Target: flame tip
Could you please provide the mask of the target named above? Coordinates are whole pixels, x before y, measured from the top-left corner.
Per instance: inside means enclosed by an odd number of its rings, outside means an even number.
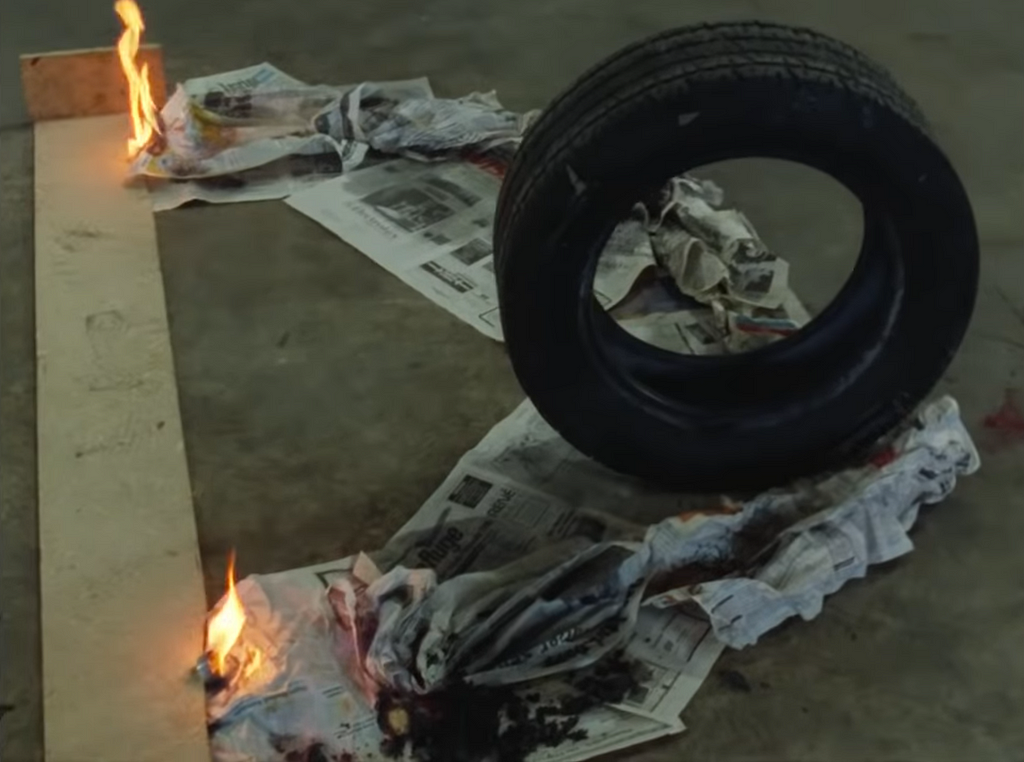
[[[141,11],[135,0],[116,0],[113,8],[125,27],[117,43],[117,48],[121,66],[129,86],[129,111],[132,127],[132,135],[128,141],[129,156],[132,158],[146,148],[152,140],[163,132],[155,104],[152,97],[148,64],[143,63],[140,69],[136,60],[141,38],[141,34],[145,27]]]
[[[227,592],[212,612],[207,627],[207,648],[214,673],[221,675],[225,674],[228,655],[239,638],[244,627],[246,615],[235,586],[235,552],[233,548],[229,554],[227,572]]]

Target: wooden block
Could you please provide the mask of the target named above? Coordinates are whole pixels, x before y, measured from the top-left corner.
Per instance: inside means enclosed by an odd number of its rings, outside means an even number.
[[[89,49],[22,55],[20,60],[23,89],[28,112],[34,121],[74,117],[94,116],[126,112],[128,108],[128,89],[115,48]],[[166,88],[161,47],[155,44],[140,46],[137,59],[140,65],[148,64],[152,95],[159,109],[166,100]]]
[[[39,522],[45,749],[48,762],[209,762],[203,688],[189,672],[203,648],[205,600],[153,216],[145,189],[125,187],[127,118],[120,115],[36,123],[35,130],[35,209]]]

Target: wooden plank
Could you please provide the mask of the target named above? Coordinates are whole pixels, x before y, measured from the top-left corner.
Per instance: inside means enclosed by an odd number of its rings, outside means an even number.
[[[39,122],[35,127],[35,208],[39,510],[45,746],[49,762],[132,762],[209,760],[203,690],[189,672],[203,645],[205,600],[152,211],[145,189],[124,186],[127,119],[122,116]]]
[[[126,112],[128,105],[127,84],[121,69],[115,48],[87,49],[22,55],[20,61],[23,89],[28,112],[34,121],[73,117],[102,115]],[[151,91],[157,107],[161,107],[166,99],[166,86],[161,47],[157,45],[140,45],[137,60],[140,66],[146,63],[149,67]]]

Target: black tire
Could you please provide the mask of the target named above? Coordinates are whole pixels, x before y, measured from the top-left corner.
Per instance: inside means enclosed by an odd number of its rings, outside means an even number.
[[[621,472],[685,490],[758,489],[844,464],[901,421],[934,386],[959,346],[972,313],[978,278],[978,243],[970,204],[954,169],[929,136],[921,112],[882,68],[849,46],[809,30],[750,22],[705,25],[672,31],[629,46],[589,71],[550,106],[526,137],[503,184],[495,225],[495,258],[504,334],[516,376],[545,419],[579,450]],[[818,168],[849,187],[864,206],[864,242],[851,278],[831,305],[795,336],[741,356],[684,357],[640,342],[618,327],[592,298],[593,269],[612,229],[636,202],[677,174],[715,161],[752,156],[783,158]]]

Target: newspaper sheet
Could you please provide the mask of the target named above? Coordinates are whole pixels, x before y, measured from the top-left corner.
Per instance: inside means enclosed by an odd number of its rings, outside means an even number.
[[[491,236],[496,199],[501,180],[491,169],[468,162],[424,163],[400,159],[339,177],[287,198],[287,203],[320,223],[424,295],[493,339],[502,338],[493,268]]]
[[[424,295],[492,339],[502,340],[495,281],[491,233],[502,172],[492,162],[453,161],[429,164],[400,159],[339,177],[289,197],[286,203],[327,228]],[[626,297],[641,273],[656,266],[649,239],[640,220],[627,220],[616,229],[597,270],[594,295],[608,309]]]
[[[825,596],[834,593],[848,581],[865,576],[869,566],[890,561],[914,549],[908,534],[922,507],[940,502],[952,491],[959,477],[973,473],[981,466],[978,453],[961,419],[956,401],[945,396],[923,407],[909,426],[864,466],[795,484],[790,488],[768,491],[744,504],[741,510],[698,516],[684,522],[676,518],[651,527],[646,540],[662,568],[680,569],[680,558],[705,573],[673,589],[649,596],[644,605],[670,609],[694,603],[710,620],[718,639],[738,649],[755,643],[763,634],[794,615],[809,621],[821,612]],[[733,573],[722,575],[723,562]]]
[[[475,450],[467,455],[416,515],[375,558],[384,568],[435,568],[439,582],[448,585],[443,604],[454,603],[451,611],[441,612],[455,626],[464,619],[472,622],[478,606],[485,609],[497,599],[487,600],[481,592],[503,586],[510,596],[520,595],[528,600],[547,588],[541,576],[548,571],[550,580],[566,579],[564,559],[592,560],[609,547],[624,547],[627,552],[610,558],[608,566],[589,565],[592,574],[614,567],[627,555],[629,546],[643,536],[643,528],[598,511],[579,509],[576,500],[566,500],[511,476],[498,463],[478,461]],[[705,622],[679,611],[671,623],[638,611],[624,631],[631,652],[643,657],[662,687],[646,696],[644,703],[631,707],[644,715],[665,720],[677,717],[721,650]],[[536,414],[515,416],[520,426],[505,427],[516,439],[504,443],[519,453],[530,447]],[[599,471],[586,469],[567,479],[585,478],[590,484],[578,486],[588,493],[621,488],[621,478],[609,472],[602,485]],[[680,632],[675,648],[649,663],[646,648],[656,633]],[[527,674],[544,674],[524,667],[476,676],[481,683],[521,680]],[[638,489],[632,492],[652,512],[662,512],[653,504],[678,505],[676,497],[652,492],[645,502]],[[574,611],[558,615],[543,613],[562,632],[573,619]],[[601,655],[596,647],[587,649],[575,662],[578,667],[591,663]],[[465,579],[468,573],[491,569],[496,586],[488,587],[489,580]],[[494,647],[500,650],[500,640],[515,635],[515,626],[502,625],[503,636],[495,638]],[[436,645],[451,648],[463,641],[453,639]],[[544,647],[546,661],[557,653],[557,648]],[[624,585],[618,600],[636,592]],[[431,673],[430,664],[420,664],[426,680]],[[387,646],[401,648],[401,643],[382,637]],[[442,666],[443,660],[433,661],[424,651],[424,661]],[[402,680],[396,673],[389,673],[384,680]],[[580,651],[576,638],[567,650]],[[545,460],[544,467],[557,467],[557,461]],[[477,657],[483,666],[488,667],[487,657]],[[564,661],[551,671],[565,670]],[[662,636],[662,650],[670,640]],[[579,632],[585,630],[579,621],[575,623]],[[514,574],[508,565],[519,567]],[[621,640],[608,645],[622,646]],[[423,646],[432,644],[429,636]]]
[[[362,163],[366,147],[351,142],[342,147],[349,152],[341,155],[333,146],[327,151],[321,151],[314,143],[307,147],[314,153],[306,153],[304,149],[248,170],[206,178],[183,180],[146,178],[154,211],[166,211],[194,201],[219,204],[280,199],[341,175],[348,167]]]

